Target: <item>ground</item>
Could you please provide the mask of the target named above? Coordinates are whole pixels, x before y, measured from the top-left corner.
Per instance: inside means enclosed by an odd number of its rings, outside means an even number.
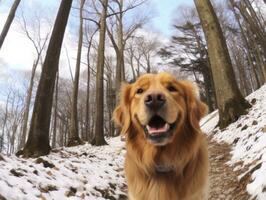
[[[89,144],[81,145],[76,147],[60,148],[55,149],[47,156],[43,156],[36,159],[25,159],[14,156],[9,157],[0,154],[0,200],[4,199],[9,200],[33,200],[37,199],[48,200],[68,199],[75,200],[83,199],[90,200],[102,200],[107,199],[116,200],[114,199],[122,200],[126,199],[126,188],[123,170],[124,156],[125,151],[123,142],[118,137],[108,141],[109,145],[98,147],[92,146]]]
[[[223,143],[218,143],[208,137],[209,152],[210,166],[210,183],[209,200],[246,200],[251,199],[250,195],[246,191],[246,186],[247,182],[239,182],[238,177],[239,173],[234,171],[234,169],[226,164],[230,160],[231,156],[230,154],[231,148],[229,144]]]
[[[44,199],[60,199],[64,196],[65,199],[82,199],[95,200],[100,199],[123,200],[127,199],[126,194],[127,189],[124,177],[123,168],[123,158],[125,151],[123,142],[118,138],[109,141],[110,145],[103,147],[93,147],[88,144],[78,147],[55,149],[49,156],[38,159],[26,160],[21,158],[1,156],[0,160],[0,174],[3,174],[0,178],[0,200],[12,200],[19,199],[32,200],[41,198]],[[210,193],[209,200],[246,200],[251,199],[245,190],[247,182],[239,182],[238,179],[239,172],[233,170],[233,167],[226,164],[230,159],[231,146],[225,143],[217,143],[209,137],[208,138],[210,165]]]
[[[125,151],[124,143],[119,137],[108,140],[109,146],[95,147],[87,144],[76,147],[54,149],[51,154],[35,159],[25,159],[12,156],[0,155],[0,200],[37,200],[64,199],[77,200],[81,199],[92,200],[102,200],[106,199],[115,200],[127,200],[126,193],[127,188],[124,175],[123,167]],[[249,96],[247,100],[253,105],[248,114],[240,117],[237,121],[223,130],[216,127],[218,120],[218,116],[217,111],[211,113],[201,121],[201,126],[208,140],[210,164],[210,200],[266,200],[266,84],[264,86]]]

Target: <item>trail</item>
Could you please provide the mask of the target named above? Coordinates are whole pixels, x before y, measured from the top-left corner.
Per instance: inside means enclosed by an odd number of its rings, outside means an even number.
[[[210,181],[209,196],[209,200],[247,200],[252,199],[246,191],[246,185],[249,180],[249,176],[246,176],[238,182],[238,176],[240,173],[240,171],[233,171],[233,167],[230,167],[227,163],[231,157],[230,153],[231,149],[230,145],[224,143],[222,144],[216,142],[208,138],[209,153],[210,165],[210,171],[209,175]]]

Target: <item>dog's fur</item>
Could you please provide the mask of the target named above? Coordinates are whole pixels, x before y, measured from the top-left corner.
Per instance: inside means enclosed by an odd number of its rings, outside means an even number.
[[[207,108],[205,104],[200,101],[197,89],[191,82],[176,80],[172,75],[165,73],[158,74],[147,74],[140,77],[135,83],[123,85],[121,92],[120,103],[115,110],[113,116],[117,125],[121,127],[121,134],[126,137],[126,145],[127,151],[125,165],[125,170],[128,187],[129,200],[206,200],[208,187],[208,156],[205,138],[201,132],[199,124],[199,120],[206,114]],[[151,118],[151,113],[145,106],[145,99],[147,95],[155,92],[159,92],[165,96],[166,101],[164,106],[160,111],[160,116],[168,123],[175,123],[172,136],[167,138],[161,143],[154,143],[148,140],[143,126],[147,124]],[[157,170],[156,166],[161,166],[166,172],[161,172]]]

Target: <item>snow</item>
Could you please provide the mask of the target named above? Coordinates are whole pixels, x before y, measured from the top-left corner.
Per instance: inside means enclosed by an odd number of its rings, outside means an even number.
[[[209,135],[215,140],[220,143],[224,142],[229,144],[233,147],[231,152],[232,156],[231,161],[227,164],[233,166],[235,171],[241,170],[241,174],[239,176],[239,180],[249,173],[251,173],[251,179],[246,188],[249,194],[254,198],[258,200],[266,200],[266,85],[265,85],[247,97],[247,100],[254,103],[248,114],[240,117],[236,122],[229,125],[224,131],[216,127],[218,120],[219,120],[218,111],[213,112],[204,118],[201,122],[203,131]]]
[[[126,199],[126,188],[123,169],[125,150],[124,143],[118,138],[108,139],[108,145],[100,147],[96,147],[89,144],[68,148],[58,148],[52,151],[50,155],[41,157],[43,159],[25,159],[14,156],[9,157],[0,154],[0,200],[2,196],[9,200],[62,199],[69,199],[73,200],[80,199],[92,200],[115,199]],[[213,139],[220,143],[227,143],[232,146],[231,155],[231,159],[227,164],[233,167],[237,174],[240,182],[244,180],[248,183],[246,189],[253,199],[262,200],[266,200],[266,85],[265,85],[247,97],[247,100],[253,104],[247,115],[243,116],[223,130],[216,127],[219,119],[218,110],[211,113],[202,120],[201,124],[203,131]]]
[[[51,164],[51,166],[45,168],[43,162],[38,164],[36,159],[25,159],[14,156],[9,157],[1,155],[4,160],[0,161],[0,194],[8,200],[15,200],[19,199],[32,200],[43,198],[44,199],[84,199],[88,200],[107,199],[102,196],[107,195],[117,199],[121,196],[126,196],[125,191],[121,191],[125,188],[123,171],[124,155],[125,151],[123,142],[121,142],[119,137],[108,140],[109,145],[99,147],[95,147],[88,144],[80,146],[68,148],[59,148],[54,150],[50,155],[41,157],[44,160]],[[17,177],[11,173],[11,170],[15,171]]]

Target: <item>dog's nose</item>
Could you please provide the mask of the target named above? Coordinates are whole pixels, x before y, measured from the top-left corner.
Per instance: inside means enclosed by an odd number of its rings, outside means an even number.
[[[160,93],[150,93],[152,94],[148,94],[145,98],[145,104],[148,108],[154,110],[152,111],[156,111],[160,109],[165,103],[166,99],[164,94]]]

